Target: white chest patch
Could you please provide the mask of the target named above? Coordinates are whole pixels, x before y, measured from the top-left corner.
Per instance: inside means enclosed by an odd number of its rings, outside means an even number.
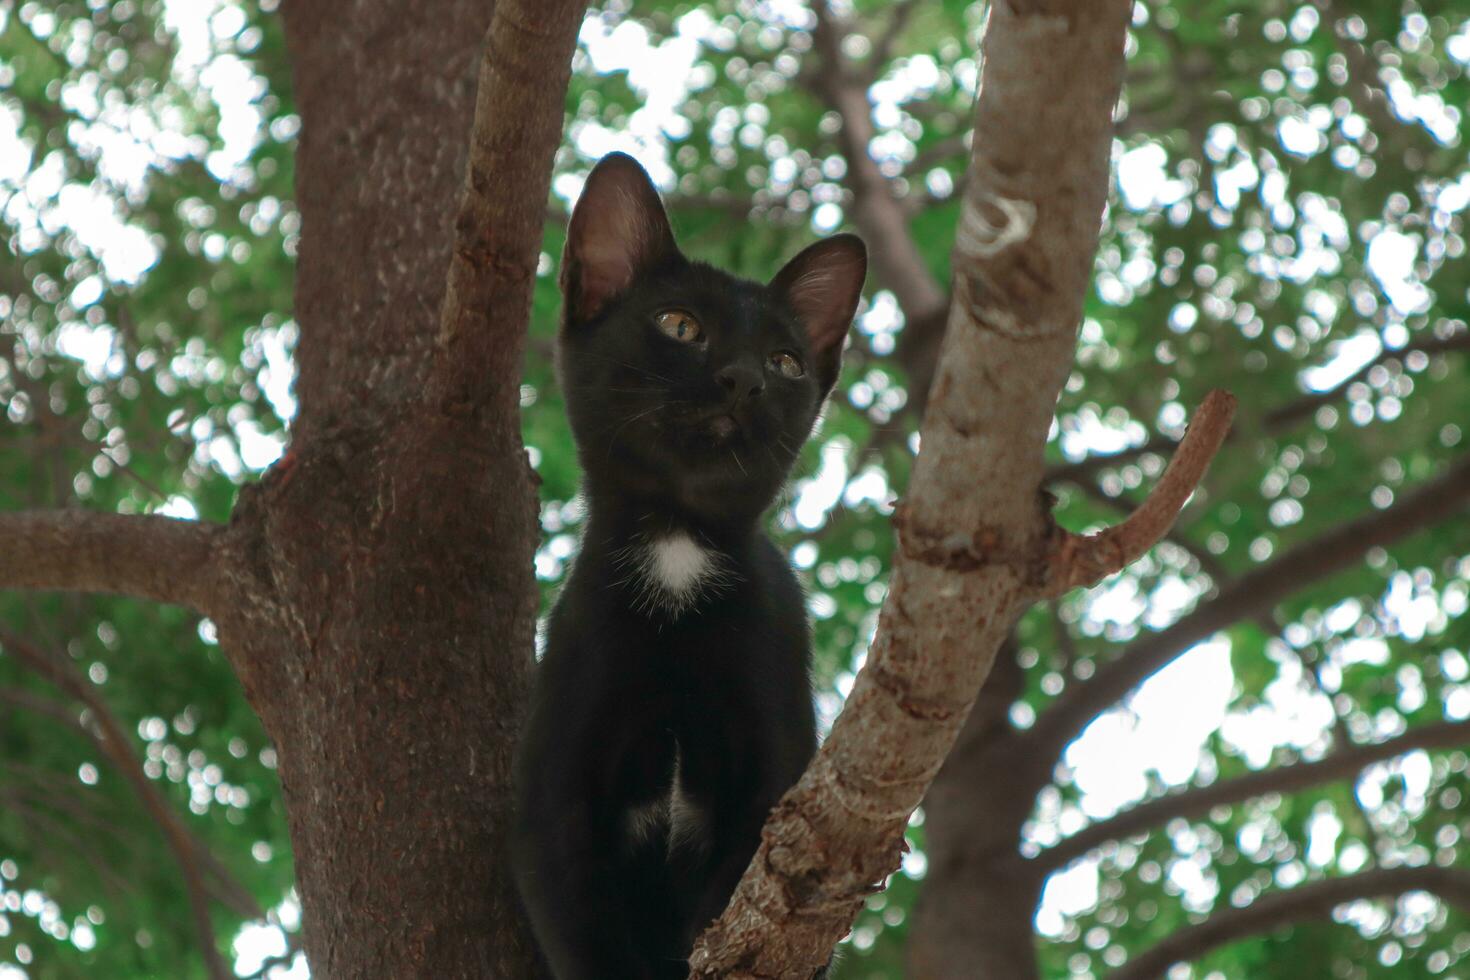
[[[723,555],[696,540],[687,532],[680,531],[631,546],[621,559],[630,569],[632,580],[636,582],[639,608],[647,612],[659,611],[677,617],[702,599],[727,589],[733,576]]]
[[[649,573],[659,587],[668,592],[681,593],[697,587],[701,581],[709,575],[715,560],[709,550],[697,542],[689,535],[681,532],[658,540],[646,546],[650,552],[648,566]]]

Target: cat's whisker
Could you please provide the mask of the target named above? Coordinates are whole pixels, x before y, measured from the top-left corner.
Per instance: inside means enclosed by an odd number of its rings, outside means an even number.
[[[610,460],[612,450],[618,436],[627,426],[636,421],[667,407],[669,403],[661,403],[636,413],[623,420],[611,434],[608,438],[606,460]]]
[[[565,385],[560,389],[564,392],[609,392],[635,394],[643,394],[653,396],[666,396],[668,391],[666,387],[659,385],[650,385],[635,387],[620,387],[593,384],[589,385]]]
[[[655,372],[624,361],[620,359],[587,351],[583,351],[577,356],[595,359],[620,366],[639,374],[669,384],[675,384],[674,380]]]
[[[743,475],[749,475],[744,466],[741,462],[734,448],[731,446],[731,454]]]

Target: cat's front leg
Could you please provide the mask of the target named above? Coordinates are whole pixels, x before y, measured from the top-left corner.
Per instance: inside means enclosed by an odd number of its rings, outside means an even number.
[[[518,888],[540,946],[557,980],[656,980],[663,951],[652,944],[660,922],[668,920],[663,841],[655,835],[642,842],[629,837],[628,815],[639,804],[618,786],[613,792],[597,774],[618,769],[622,753],[619,741],[595,737],[565,717],[549,717],[538,710],[528,726],[522,750],[516,820],[510,856]]]

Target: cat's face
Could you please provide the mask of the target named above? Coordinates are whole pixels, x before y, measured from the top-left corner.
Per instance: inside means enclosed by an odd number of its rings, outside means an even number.
[[[856,307],[866,268],[862,241],[845,234],[808,247],[765,285],[735,277],[679,254],[658,196],[641,167],[629,157],[614,153],[594,167],[571,220],[562,278],[566,307],[559,345],[561,376],[574,436],[592,486],[669,502],[692,514],[716,519],[753,517],[773,501],[836,378],[843,342]]]

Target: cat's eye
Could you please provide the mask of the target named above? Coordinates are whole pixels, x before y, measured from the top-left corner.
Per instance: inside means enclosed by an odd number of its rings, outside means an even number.
[[[693,343],[703,340],[703,331],[698,321],[688,312],[680,310],[671,310],[659,314],[655,319],[656,325],[661,332],[673,339],[687,343]]]
[[[789,352],[782,351],[771,355],[770,362],[772,368],[785,377],[793,379],[802,377],[805,373],[802,364],[796,356]]]

